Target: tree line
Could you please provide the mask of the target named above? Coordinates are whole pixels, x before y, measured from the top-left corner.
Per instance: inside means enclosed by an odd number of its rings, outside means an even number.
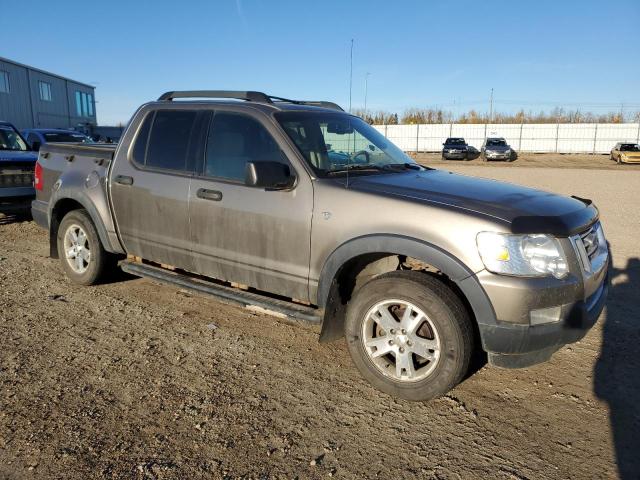
[[[473,109],[465,113],[457,114],[440,109],[428,109],[412,108],[400,115],[396,113],[385,111],[365,111],[361,109],[354,110],[354,114],[361,117],[370,124],[383,125],[412,124],[435,124],[450,123],[473,124],[498,123],[503,124],[540,123],[623,123],[625,119],[636,122],[640,121],[640,112],[624,115],[620,112],[613,112],[598,114],[577,110],[566,110],[562,108],[556,108],[548,112],[542,111],[537,113],[521,110],[515,113],[504,113],[496,112],[490,117],[488,113],[479,112]]]

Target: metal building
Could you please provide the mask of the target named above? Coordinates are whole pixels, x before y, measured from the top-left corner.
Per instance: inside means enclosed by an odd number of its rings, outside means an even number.
[[[71,128],[81,126],[96,125],[96,117],[94,87],[86,84],[0,57],[0,120],[12,122],[18,129],[31,128]]]

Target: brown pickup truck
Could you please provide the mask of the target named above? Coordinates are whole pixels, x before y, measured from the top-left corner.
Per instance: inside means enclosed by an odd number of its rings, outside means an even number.
[[[86,286],[97,282],[106,270],[118,263],[127,272],[215,295],[222,299],[321,324],[321,342],[345,337],[354,363],[364,377],[382,391],[411,400],[426,400],[445,393],[464,378],[474,352],[485,351],[491,364],[504,367],[523,367],[547,360],[561,346],[581,339],[598,318],[607,297],[609,253],[597,209],[589,201],[419,166],[369,125],[330,102],[286,100],[256,92],[201,91],[168,93],[138,109],[117,146],[43,145],[36,168],[37,197],[32,206],[33,218],[50,232],[50,254],[59,259],[70,280]]]

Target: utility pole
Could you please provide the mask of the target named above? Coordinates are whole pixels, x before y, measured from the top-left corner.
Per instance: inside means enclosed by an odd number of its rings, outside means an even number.
[[[352,109],[352,89],[353,67],[353,49],[354,41],[355,40],[351,39],[350,58],[350,65],[349,86],[349,113],[351,113]]]
[[[625,103],[621,102],[620,111],[620,123],[624,123],[624,104]]]
[[[364,112],[366,118],[367,110],[367,104],[368,84],[368,78],[371,74],[370,72],[366,72],[365,77],[365,86],[364,105]]]
[[[493,96],[494,90],[495,89],[491,88],[490,99],[490,107],[489,118],[489,122],[492,123],[493,119]]]

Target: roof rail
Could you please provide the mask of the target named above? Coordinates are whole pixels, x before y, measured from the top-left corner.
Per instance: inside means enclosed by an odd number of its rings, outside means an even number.
[[[316,106],[335,110],[344,111],[340,106],[335,103],[326,101],[307,101],[287,99],[281,97],[271,96],[261,92],[253,91],[238,91],[216,90],[195,90],[193,91],[170,91],[165,93],[158,98],[158,101],[171,101],[178,98],[225,98],[243,100],[268,104],[274,104],[273,100],[300,105]]]
[[[333,102],[325,101],[311,101],[293,100],[274,96],[270,96],[270,99],[283,102],[296,104],[303,105],[316,106],[335,110],[344,111],[339,105]]]
[[[238,91],[216,90],[196,90],[194,91],[170,91],[165,93],[158,98],[158,101],[171,101],[177,98],[226,98],[250,101],[262,103],[272,103],[272,102],[269,96],[261,92],[251,91]]]

